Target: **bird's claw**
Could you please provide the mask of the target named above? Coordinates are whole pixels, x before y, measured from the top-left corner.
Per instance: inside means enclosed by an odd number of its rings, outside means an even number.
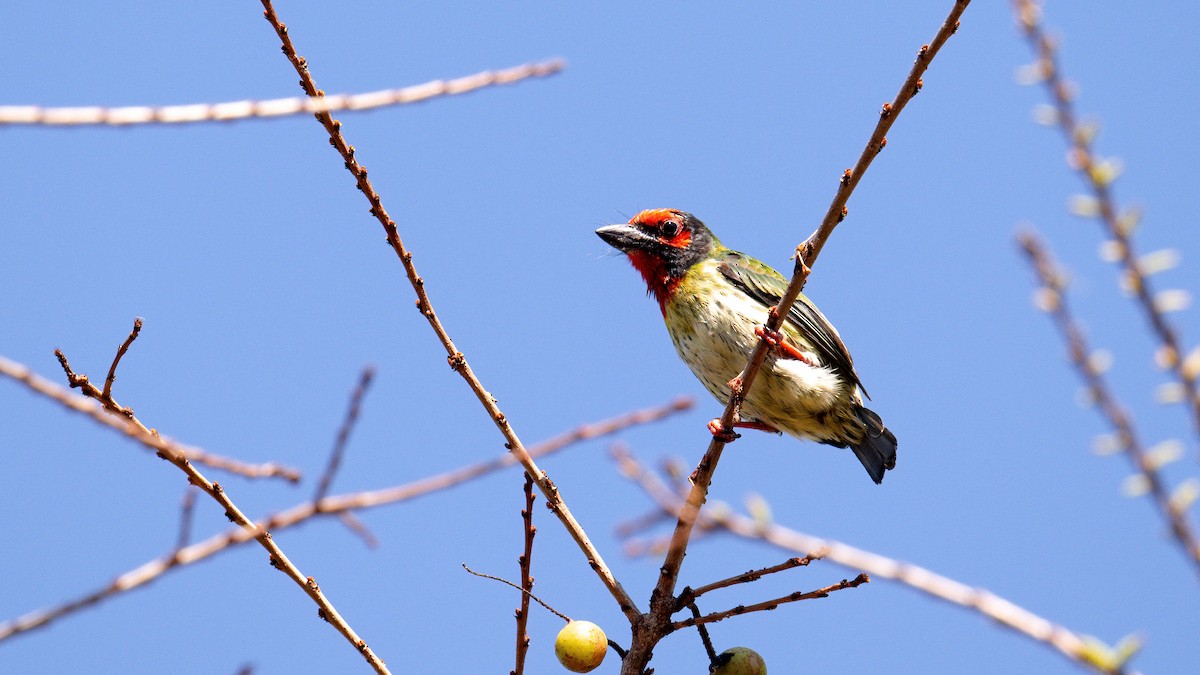
[[[726,428],[722,423],[720,418],[715,418],[709,422],[707,426],[714,439],[724,443],[730,443],[741,437],[731,428]]]
[[[775,330],[762,326],[756,326],[754,331],[757,336],[765,340],[776,354],[797,360],[811,366],[816,366],[809,357],[787,341],[780,331]]]

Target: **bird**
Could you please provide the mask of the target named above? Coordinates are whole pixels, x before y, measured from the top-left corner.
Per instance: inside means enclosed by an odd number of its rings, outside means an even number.
[[[738,376],[761,337],[772,345],[758,377],[746,395],[734,427],[772,431],[841,448],[850,448],[877,485],[896,462],[897,439],[876,413],[863,406],[864,389],[849,352],[833,325],[803,293],[797,298],[779,331],[771,331],[761,323],[785,293],[789,281],[767,264],[724,246],[701,220],[689,213],[674,209],[649,209],[640,212],[626,223],[601,226],[595,233],[605,242],[625,255],[647,284],[647,294],[656,300],[677,353],[711,394],[724,404],[730,397],[730,380]],[[708,424],[714,436],[727,441],[737,437],[731,429],[724,429],[719,418]]]

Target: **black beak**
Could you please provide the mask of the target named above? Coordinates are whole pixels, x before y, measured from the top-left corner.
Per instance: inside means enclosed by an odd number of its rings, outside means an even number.
[[[608,244],[623,252],[628,252],[634,250],[643,250],[658,242],[655,238],[648,235],[638,228],[627,224],[617,224],[602,227],[596,230],[596,234]]]

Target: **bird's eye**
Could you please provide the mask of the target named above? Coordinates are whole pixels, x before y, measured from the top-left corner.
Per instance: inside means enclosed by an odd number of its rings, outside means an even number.
[[[678,223],[672,220],[664,222],[661,226],[661,233],[667,238],[673,238],[679,233],[680,227]]]

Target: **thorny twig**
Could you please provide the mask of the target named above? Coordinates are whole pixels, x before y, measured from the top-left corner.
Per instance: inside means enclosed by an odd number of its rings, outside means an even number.
[[[257,530],[279,532],[318,517],[350,517],[354,511],[398,503],[443,490],[511,466],[517,463],[512,454],[507,452],[492,460],[479,463],[391,488],[325,497],[319,511],[313,502],[306,502],[259,520]],[[126,591],[141,587],[173,570],[202,560],[252,540],[255,533],[238,527],[178,550],[171,555],[153,560],[120,575],[101,589],[54,607],[41,609],[0,624],[0,641],[47,625],[56,620]],[[530,447],[530,454],[540,459],[579,442],[615,433],[633,426],[655,422],[690,408],[693,404],[691,399],[681,398],[665,405],[629,413],[603,421],[586,424]]]
[[[1051,259],[1040,239],[1030,231],[1019,235],[1020,245],[1028,257],[1042,287],[1042,305],[1051,316],[1067,344],[1071,360],[1085,383],[1096,407],[1115,431],[1118,444],[1143,479],[1149,494],[1175,538],[1200,573],[1200,549],[1185,510],[1173,503],[1165,482],[1135,430],[1133,420],[1110,389],[1100,369],[1096,367],[1091,358],[1092,353],[1082,330],[1076,322],[1065,297],[1065,278]]]
[[[819,551],[822,559],[854,570],[868,572],[874,579],[890,579],[920,591],[933,598],[970,609],[1036,641],[1050,646],[1073,661],[1102,673],[1120,672],[1106,659],[1113,651],[1094,638],[1074,632],[1039,616],[983,588],[972,587],[919,566],[860,549],[838,541],[815,537],[774,523],[764,524],[752,518],[737,514],[724,505],[704,509],[696,525],[701,531],[726,532],[748,540],[764,541],[785,550],[803,553]],[[665,513],[676,514],[683,508],[682,498],[620,446],[609,449],[622,474],[639,485]],[[665,537],[655,545],[636,548],[626,546],[627,555],[660,552],[668,543],[670,537]]]
[[[545,472],[538,467],[493,397],[484,387],[470,366],[464,354],[458,350],[433,308],[425,288],[425,283],[418,273],[412,261],[413,255],[402,242],[395,222],[385,210],[380,197],[369,180],[367,169],[358,163],[353,146],[348,144],[341,132],[341,124],[325,112],[316,113],[317,120],[327,129],[330,140],[371,205],[370,213],[376,217],[385,230],[389,244],[401,262],[417,297],[416,307],[428,321],[447,353],[449,366],[461,375],[506,440],[506,446],[534,479],[552,511],[558,518],[586,557],[588,564],[608,590],[631,623],[640,620],[641,614],[632,598],[616,579],[585,531],[568,508],[557,487]],[[270,0],[261,0],[265,10],[264,15],[281,40],[284,53],[300,76],[303,89],[308,96],[319,98],[325,95],[317,87],[309,71],[307,61],[297,54],[285,24],[279,20]]]
[[[493,86],[513,84],[528,78],[549,76],[560,72],[565,64],[556,59],[539,63],[530,63],[498,71],[486,71],[448,81],[440,80],[403,88],[355,94],[336,94],[319,98],[301,97],[265,100],[250,100],[157,107],[136,106],[108,108],[95,106],[83,107],[47,108],[36,106],[0,106],[0,125],[34,125],[51,126],[169,124],[230,121],[253,118],[263,119],[309,113],[341,111],[360,111],[389,106],[405,105],[442,97],[458,95]]]
[[[1096,156],[1092,146],[1096,130],[1090,125],[1078,122],[1074,106],[1074,87],[1063,78],[1058,63],[1058,46],[1042,27],[1040,5],[1032,0],[1014,0],[1014,7],[1021,30],[1038,58],[1031,71],[1044,85],[1053,102],[1056,123],[1070,147],[1067,164],[1081,176],[1091,191],[1095,201],[1096,214],[1113,244],[1111,248],[1122,267],[1124,286],[1134,295],[1160,345],[1158,360],[1165,368],[1169,368],[1184,390],[1195,430],[1200,434],[1200,368],[1188,367],[1183,355],[1183,346],[1176,330],[1156,301],[1148,275],[1143,270],[1131,236],[1139,218],[1136,212],[1120,213],[1111,186],[1118,174],[1113,163]]]
[[[521,603],[516,613],[517,630],[516,635],[515,667],[511,675],[523,675],[525,662],[530,640],[527,630],[529,603],[534,584],[534,580],[531,573],[531,559],[536,528],[532,522],[532,513],[535,502],[532,477],[525,473],[523,486],[525,498],[524,507],[521,512],[524,536],[524,549],[519,561],[521,580],[521,588],[527,592],[522,594]]]
[[[845,205],[867,169],[886,142],[886,134],[904,107],[923,85],[922,76],[940,49],[959,26],[959,19],[970,0],[955,0],[954,5],[932,41],[918,50],[917,59],[895,98],[883,106],[878,123],[853,170],[847,170],[825,217],[814,233],[796,249],[796,262],[794,274],[779,304],[769,311],[765,327],[770,330],[778,330],[800,293],[825,242],[846,213]],[[650,635],[662,635],[669,623],[674,601],[674,591],[692,530],[725,445],[722,439],[714,437],[693,475],[693,485],[679,514],[657,584],[651,596],[651,614],[646,629]],[[731,395],[720,419],[723,429],[731,429],[740,416],[741,404],[764,362],[769,346],[764,338],[759,340],[744,369],[730,384]],[[645,640],[641,650],[636,639],[630,651],[633,658],[626,660],[621,673],[628,675],[641,675],[650,659],[650,650],[657,639]]]
[[[0,356],[0,376],[6,376],[22,384],[32,391],[55,401],[70,410],[86,415],[95,421],[121,432],[150,449],[160,453],[170,452],[184,456],[191,462],[230,472],[249,478],[279,477],[294,483],[299,482],[301,475],[298,470],[275,463],[251,464],[213,454],[196,447],[184,445],[157,434],[147,435],[125,418],[107,414],[102,406],[96,401],[75,396],[69,390],[34,373],[26,366]]]
[[[384,664],[337,611],[313,578],[304,576],[277,545],[268,531],[255,525],[236,505],[219,483],[211,482],[193,466],[186,457],[169,447],[159,451],[159,456],[173,464],[187,475],[189,483],[198,487],[221,505],[227,517],[249,534],[268,551],[270,564],[284,573],[305,591],[319,608],[319,616],[328,622],[352,644],[378,673],[389,672]],[[106,396],[88,380],[87,375],[78,375],[71,368],[65,356],[60,350],[56,350],[56,355],[72,387],[80,389],[85,396],[99,400],[105,408],[123,416],[138,429],[140,435],[148,438],[157,436],[134,416],[132,409],[121,407],[110,395]],[[179,556],[177,550],[172,558]]]

